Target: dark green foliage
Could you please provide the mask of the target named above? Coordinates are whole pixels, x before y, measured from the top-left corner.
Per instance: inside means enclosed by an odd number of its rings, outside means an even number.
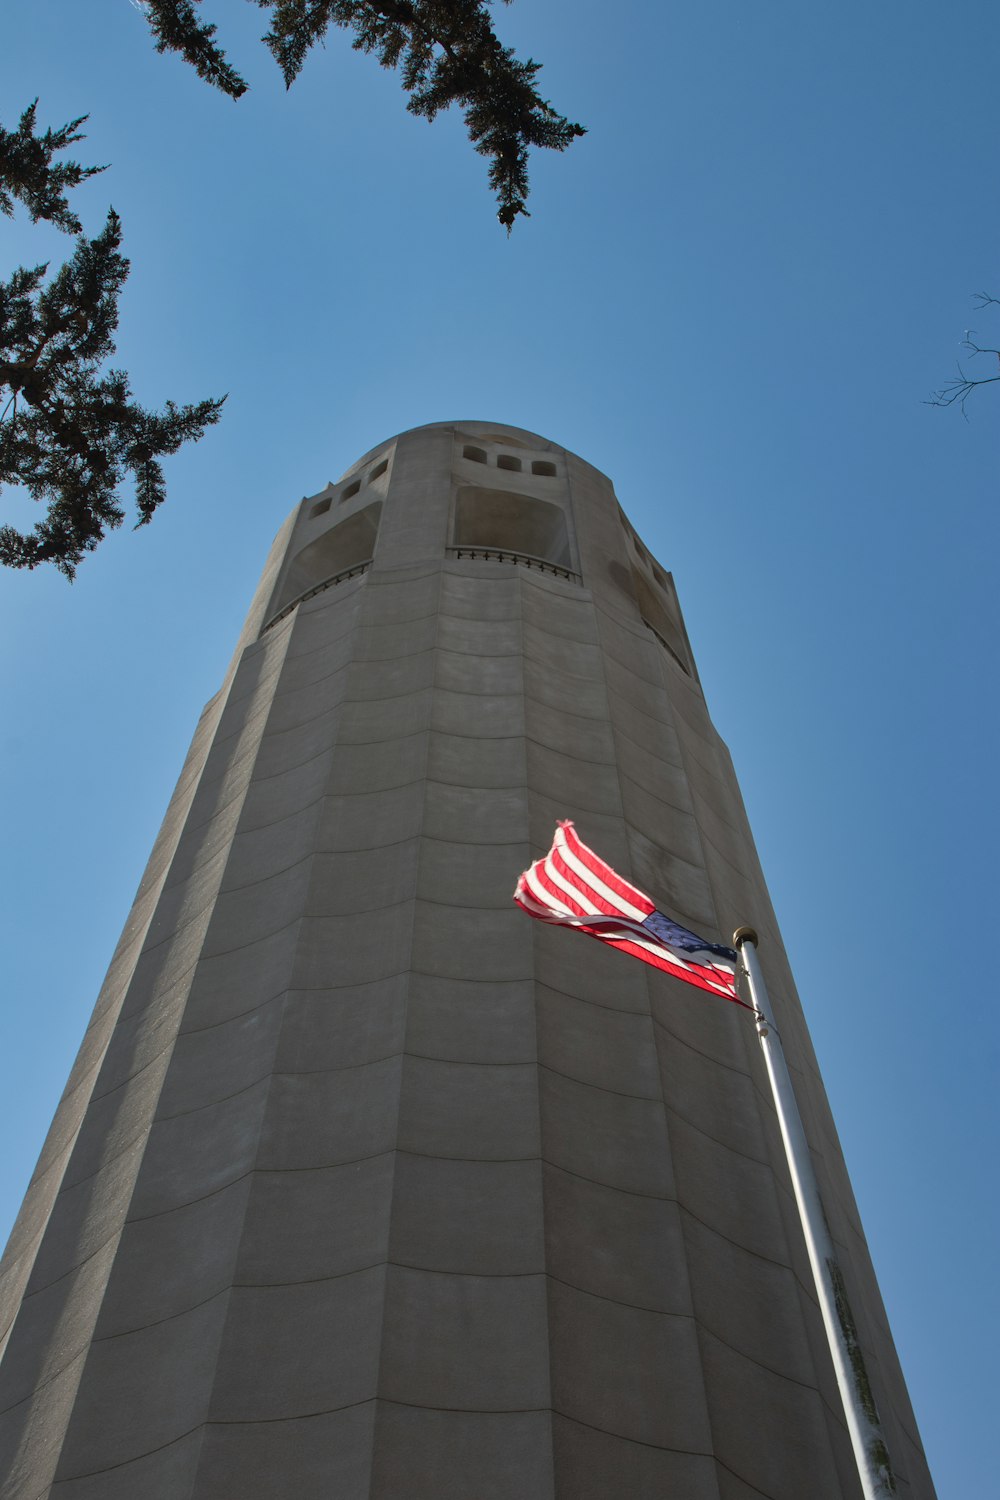
[[[234,98],[239,98],[248,87],[226,61],[223,52],[212,41],[217,28],[212,24],[200,24],[192,0],[143,0],[143,9],[155,37],[157,50],[161,52],[172,50],[178,51],[196,70],[198,75]]]
[[[75,161],[52,162],[53,154],[84,138],[77,129],[88,117],[80,117],[54,131],[50,129],[40,136],[35,134],[37,98],[22,114],[17,131],[9,133],[0,126],[0,210],[9,217],[13,216],[15,198],[27,207],[32,221],[48,220],[65,231],[79,233],[82,226],[69,207],[64,191],[103,171],[104,167],[83,167]]]
[[[44,519],[26,536],[9,526],[0,526],[0,564],[30,568],[49,561],[71,579],[80,561],[125,515],[116,492],[128,474],[133,477],[140,526],[166,497],[161,459],[218,420],[222,401],[210,400],[179,408],[169,401],[161,412],[148,411],[133,401],[125,372],[100,368],[113,353],[119,296],[130,266],[120,252],[121,222],[112,209],[102,232],[92,240],[80,235],[73,255],[46,284],[48,265],[17,269],[0,290],[0,484],[19,485],[48,508]],[[17,136],[3,134],[0,161],[0,204],[10,213],[14,196],[26,204],[33,219],[48,219],[62,229],[79,229],[63,193],[99,169],[51,163],[52,152],[81,138],[77,131],[82,119],[35,138],[33,105],[23,116]]]
[[[399,68],[410,112],[430,120],[453,103],[462,107],[471,141],[490,162],[490,182],[499,203],[498,217],[509,231],[518,215],[526,215],[528,147],[563,150],[585,130],[556,113],[534,87],[540,64],[518,61],[511,49],[502,47],[493,30],[488,0],[292,0],[254,0],[271,15],[271,27],[263,39],[280,66],[287,87],[296,79],[310,50],[335,25],[354,33],[353,48],[375,54],[383,68]],[[215,26],[199,25],[191,0],[148,0],[145,7],[160,50],[178,50],[202,75],[235,98],[247,89],[213,41]]]

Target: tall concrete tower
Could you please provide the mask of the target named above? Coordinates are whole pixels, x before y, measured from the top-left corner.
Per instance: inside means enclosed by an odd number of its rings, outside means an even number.
[[[820,1079],[729,760],[706,709],[672,581],[632,531],[605,476],[541,436],[497,425],[460,423],[426,426],[385,442],[294,512],[278,535],[225,682],[204,713],[2,1267],[7,1351],[0,1370],[0,1465],[3,1500],[858,1500],[859,1490],[754,1030],[746,1013],[594,943],[526,919],[510,901],[517,873],[544,850],[560,817],[683,923],[716,940],[753,923],[903,1500],[932,1500],[933,1492]]]

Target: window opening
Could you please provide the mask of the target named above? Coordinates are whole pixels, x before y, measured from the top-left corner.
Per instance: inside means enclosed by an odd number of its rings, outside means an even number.
[[[453,533],[453,546],[504,550],[570,569],[572,565],[566,517],[560,507],[539,498],[477,487],[460,487],[456,497]]]
[[[382,501],[375,501],[333,526],[302,548],[291,560],[283,579],[279,596],[275,602],[276,612],[333,577],[366,564],[373,558],[382,508]]]
[[[641,617],[685,673],[691,676],[691,666],[682,631],[670,611],[666,599],[642,573],[633,567],[633,580]]]

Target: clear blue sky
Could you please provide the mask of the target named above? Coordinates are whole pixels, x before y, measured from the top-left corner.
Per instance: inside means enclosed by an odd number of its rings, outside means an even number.
[[[113,164],[76,196],[90,233],[114,203],[135,265],[124,298],[119,357],[146,403],[230,392],[222,426],[168,464],[169,503],[144,532],[120,531],[83,565],[75,586],[44,572],[1,577],[6,998],[2,1025],[0,1236],[15,1214],[202,706],[218,685],[272,535],[289,508],[393,432],[428,421],[481,417],[536,429],[606,470],[644,541],[675,574],[712,714],[731,748],[813,1034],[941,1500],[990,1494],[996,1482],[996,910],[997,385],[970,404],[968,420],[922,403],[952,372],[966,326],[1000,344],[1000,320],[973,313],[972,293],[999,290],[997,8],[987,3],[624,0],[524,0],[497,15],[503,37],[544,63],[543,92],[591,133],[562,157],[534,158],[532,215],[508,241],[496,223],[484,169],[454,117],[429,126],[406,115],[397,81],[334,35],[289,95],[257,39],[264,17],[244,0],[205,0],[253,89],[238,105],[214,93],[177,59],[156,56],[130,0],[34,0],[5,8],[0,99],[8,127],[37,92],[44,123],[91,112],[82,159]],[[19,219],[0,222],[3,271],[65,252],[66,242]]]

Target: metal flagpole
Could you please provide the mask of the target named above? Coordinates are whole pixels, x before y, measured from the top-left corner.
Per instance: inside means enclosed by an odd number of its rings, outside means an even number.
[[[808,1145],[757,956],[757,934],[751,927],[741,927],[734,933],[733,942],[742,957],[756,1017],[756,1026],[767,1068],[805,1240],[865,1500],[884,1500],[897,1494],[887,1450],[834,1247],[822,1205]]]

